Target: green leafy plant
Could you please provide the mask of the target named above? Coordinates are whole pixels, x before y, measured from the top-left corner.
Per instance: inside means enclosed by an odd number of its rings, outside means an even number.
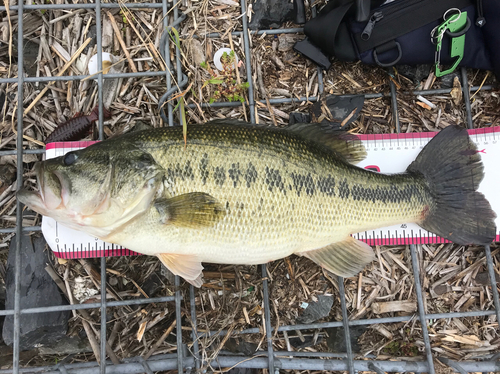
[[[383,350],[382,349],[383,353],[387,354],[394,357],[402,357],[400,356],[413,357],[418,356],[419,353],[418,348],[413,342],[403,342],[393,341],[385,346]]]
[[[171,30],[168,31],[171,39],[179,50],[181,49],[180,44],[180,37],[178,32],[175,27],[172,27]]]
[[[120,14],[122,17],[122,22],[126,25],[128,23],[128,19],[126,13],[122,10],[121,9]]]
[[[189,89],[184,92],[178,95],[178,102],[175,108],[176,110],[179,105],[180,107],[180,111],[181,121],[183,129],[183,135],[185,144],[185,148],[187,144],[187,128],[186,113],[184,99],[185,92],[189,90]],[[180,37],[178,32],[173,26],[169,32],[169,35],[171,39],[180,50]]]
[[[211,78],[205,81],[202,88],[212,84],[214,89],[209,101],[211,103],[221,98],[224,98],[231,102],[236,101],[245,102],[244,94],[249,86],[248,82],[238,84],[236,77],[235,62],[236,60],[234,51],[229,52],[231,53],[224,52],[221,58],[221,62],[223,69],[220,75],[217,75],[211,68],[207,62],[202,63],[199,65],[211,75]]]

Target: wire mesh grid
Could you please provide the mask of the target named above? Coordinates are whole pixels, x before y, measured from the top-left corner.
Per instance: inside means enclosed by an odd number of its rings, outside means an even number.
[[[200,357],[198,341],[204,335],[227,335],[227,330],[201,334],[197,332],[197,318],[195,306],[195,289],[190,285],[189,295],[181,295],[179,277],[175,277],[176,292],[174,296],[112,301],[106,301],[106,259],[101,257],[101,302],[95,303],[22,309],[20,305],[20,262],[21,240],[17,240],[15,251],[15,289],[14,310],[0,310],[1,316],[14,315],[13,356],[12,369],[0,370],[0,374],[7,373],[121,373],[150,373],[176,369],[180,372],[198,370],[205,364]],[[433,357],[427,324],[429,320],[485,316],[496,316],[496,320],[500,322],[500,301],[496,285],[494,265],[489,245],[484,247],[488,274],[494,302],[494,310],[428,314],[425,310],[417,254],[419,247],[410,244],[411,261],[418,307],[417,317],[421,326],[425,347],[425,361],[397,361],[355,360],[350,339],[350,328],[357,326],[411,321],[414,316],[401,316],[372,319],[349,320],[343,278],[338,279],[342,316],[342,321],[279,326],[280,332],[338,327],[345,328],[346,354],[282,351],[274,351],[272,342],[274,329],[271,325],[268,279],[266,265],[262,265],[262,275],[265,329],[267,352],[259,351],[256,356],[244,357],[221,353],[210,365],[221,368],[235,367],[266,369],[271,372],[282,370],[323,370],[349,372],[353,374],[359,371],[386,372],[422,372],[435,373]],[[49,367],[21,368],[19,363],[20,319],[21,314],[46,313],[56,311],[90,309],[99,308],[101,312],[100,331],[100,362],[94,362],[67,364],[63,362]],[[126,359],[116,366],[106,359],[106,308],[168,302],[175,302],[177,353],[152,356],[146,360],[141,357]],[[10,7],[10,12],[18,12],[18,66],[23,67],[23,15],[31,10],[42,9],[65,10],[86,8],[95,10],[97,30],[96,40],[97,50],[101,51],[102,9],[124,6],[131,8],[158,8],[165,14],[173,7],[173,24],[178,24],[180,17],[177,6],[166,1],[138,3],[102,3],[96,0],[95,3],[31,5],[29,1]],[[176,46],[176,70],[178,86],[172,85],[170,59],[166,57],[167,71],[145,72],[98,75],[99,137],[103,139],[103,95],[102,88],[104,79],[165,76],[167,92],[163,101],[186,82],[181,70],[180,51]],[[246,0],[240,0],[242,19],[242,31],[232,33],[243,37],[247,77],[249,83],[248,98],[250,121],[255,122],[255,105],[250,54],[249,34],[253,32],[248,29],[246,13]],[[500,354],[494,354],[483,360],[460,362],[444,359],[440,360],[456,372],[500,372]],[[0,83],[17,83],[17,103],[23,103],[23,87],[26,82],[45,82],[63,80],[81,80],[87,76],[27,77],[19,73],[17,78],[1,78]],[[0,151],[0,155],[17,155],[17,165],[22,165],[24,154],[45,152],[42,150],[23,150],[23,104],[17,107],[17,150]],[[190,354],[187,349],[182,334],[181,303],[184,297],[189,299],[193,346]],[[22,232],[41,231],[40,226],[22,227],[22,205],[17,201],[16,228],[0,229],[0,233],[15,233],[19,238]],[[462,68],[461,73],[468,128],[473,129],[472,117],[466,70]],[[390,80],[390,95],[394,124],[400,133],[395,84]],[[293,102],[316,101],[318,97],[302,97],[282,99],[269,99],[270,105]],[[256,34],[301,33],[302,28],[262,30]],[[450,93],[449,89],[414,91],[413,94],[428,95]],[[169,101],[167,105],[168,126],[174,125],[174,108]],[[218,102],[201,106],[228,107],[242,105],[239,103]],[[254,334],[260,332],[259,328],[249,328],[232,334]],[[319,94],[323,93],[323,71],[318,68]],[[23,169],[17,168],[18,188],[22,187]],[[98,71],[102,71],[102,54],[98,51]],[[385,97],[385,94],[365,94],[365,98]],[[166,37],[164,49],[169,51],[169,39]],[[217,32],[207,36],[215,39],[221,36]],[[166,16],[163,21],[165,27],[170,26]],[[473,92],[481,88],[476,86],[469,88]],[[482,86],[482,90],[490,90],[492,86]]]

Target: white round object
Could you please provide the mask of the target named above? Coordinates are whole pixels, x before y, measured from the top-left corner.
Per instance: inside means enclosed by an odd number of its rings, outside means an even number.
[[[217,69],[222,72],[223,68],[221,60],[223,54],[225,51],[228,55],[233,51],[229,48],[222,48],[218,50],[217,50],[214,56],[213,61]],[[235,53],[235,57],[234,68],[236,69],[238,65],[238,57]]]
[[[95,55],[90,58],[88,65],[89,74],[91,75],[95,74],[99,72],[98,67],[98,57],[96,53]],[[102,56],[103,66],[105,65],[103,61],[109,61],[107,62],[112,63],[112,56],[111,54],[106,52],[102,52]]]

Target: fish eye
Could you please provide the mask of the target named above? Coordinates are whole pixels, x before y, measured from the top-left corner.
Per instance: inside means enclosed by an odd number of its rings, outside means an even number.
[[[77,160],[78,156],[73,152],[68,152],[64,157],[63,162],[65,166],[69,166],[71,165]]]

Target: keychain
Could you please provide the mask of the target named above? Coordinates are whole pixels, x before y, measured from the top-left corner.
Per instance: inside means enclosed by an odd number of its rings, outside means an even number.
[[[456,8],[451,8],[443,15],[444,22],[433,29],[431,33],[431,40],[436,45],[435,60],[435,73],[436,77],[441,77],[454,71],[463,58],[465,43],[465,34],[470,26],[470,22],[467,16],[467,12],[462,12]],[[441,69],[441,58],[442,41],[445,34],[451,37],[451,48],[450,55],[452,58],[457,57],[451,68],[443,71]]]

